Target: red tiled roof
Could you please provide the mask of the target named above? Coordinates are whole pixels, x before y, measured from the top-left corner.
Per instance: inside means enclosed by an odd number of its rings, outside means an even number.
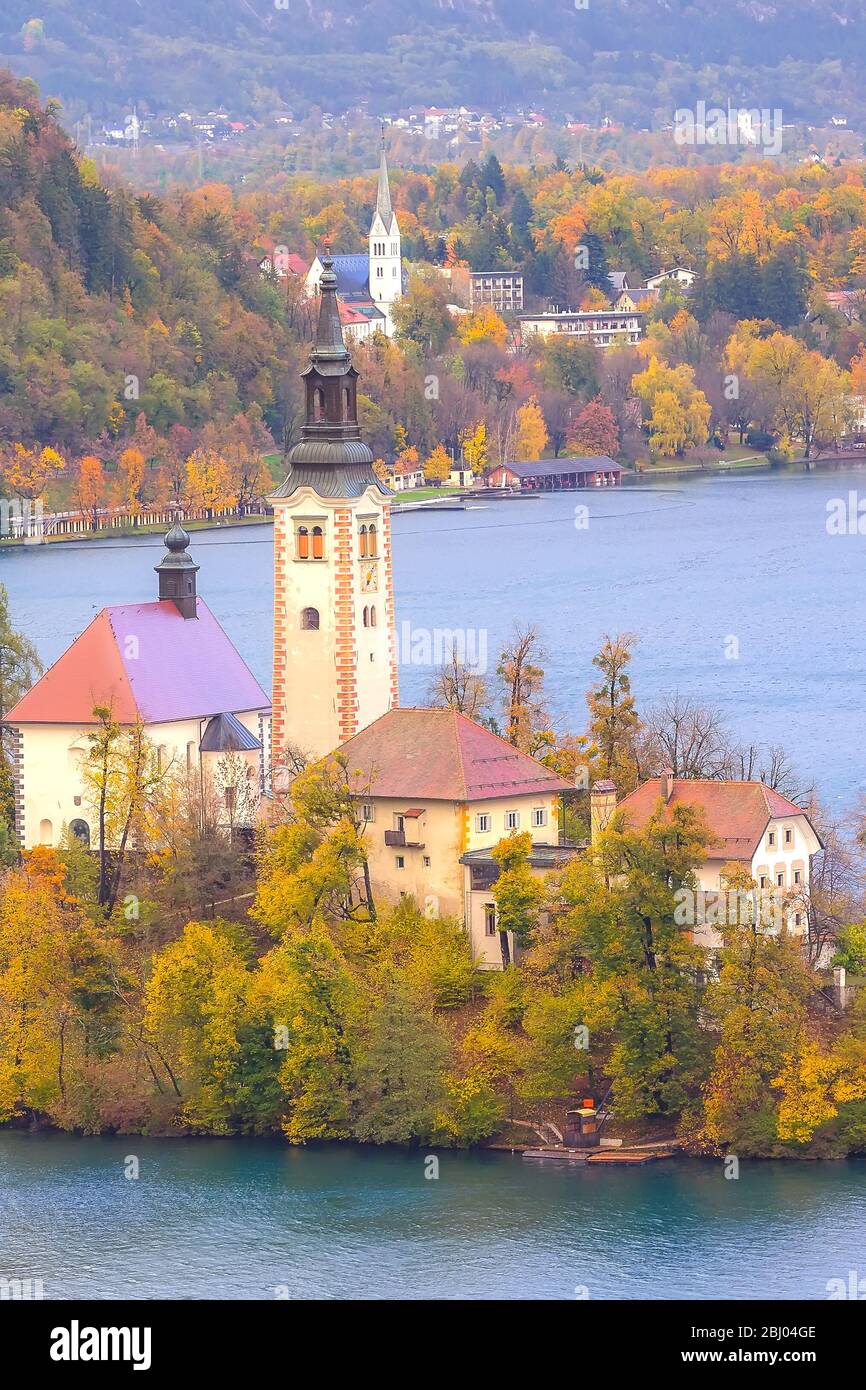
[[[364,323],[368,321],[366,315],[362,313],[358,310],[340,300],[338,304],[340,320],[342,324],[347,326],[353,324]]]
[[[421,799],[467,802],[521,795],[541,795],[571,790],[570,785],[541,764],[456,711],[445,709],[405,708],[391,710],[342,745],[356,791],[412,802]]]
[[[673,779],[671,793],[667,805],[690,805],[703,810],[714,841],[708,853],[709,859],[751,859],[771,819],[782,817],[804,816],[808,819],[807,813],[776,791],[757,781],[720,781],[697,779]],[[655,810],[662,795],[660,778],[656,777],[644,783],[620,802],[617,809],[625,812],[628,826],[640,830],[645,826]]]
[[[48,723],[89,725],[95,723],[93,705],[108,705],[119,724],[132,724],[140,716],[146,724],[270,708],[270,701],[203,600],[198,598],[197,619],[185,620],[171,601],[105,608],[5,717],[11,724]]]

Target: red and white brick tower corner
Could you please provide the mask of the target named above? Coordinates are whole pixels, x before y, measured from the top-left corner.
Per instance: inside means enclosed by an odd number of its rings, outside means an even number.
[[[306,416],[300,441],[289,452],[287,478],[271,499],[274,510],[275,589],[272,746],[275,769],[293,753],[321,757],[398,704],[390,514],[391,493],[375,476],[371,451],[361,439],[357,416],[357,374],[343,340],[331,257],[323,258],[319,322],[309,366],[304,373]]]

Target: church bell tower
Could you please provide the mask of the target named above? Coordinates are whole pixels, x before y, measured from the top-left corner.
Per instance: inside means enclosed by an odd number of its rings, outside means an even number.
[[[392,336],[394,331],[391,310],[393,303],[403,295],[402,280],[401,237],[396,215],[392,208],[384,138],[383,133],[376,205],[369,233],[369,290],[371,299],[385,316],[386,336]]]
[[[287,751],[320,758],[398,704],[390,525],[390,491],[375,477],[371,451],[361,439],[357,416],[357,371],[343,342],[332,257],[325,255],[320,285],[321,299],[317,332],[309,366],[303,374],[307,414],[300,441],[289,451],[289,474],[271,498],[275,525],[275,605],[272,732],[274,765],[279,765]]]

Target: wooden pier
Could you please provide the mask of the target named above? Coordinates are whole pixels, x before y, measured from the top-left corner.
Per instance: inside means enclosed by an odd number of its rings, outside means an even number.
[[[674,1157],[677,1152],[677,1147],[631,1147],[584,1149],[571,1148],[563,1145],[552,1145],[523,1150],[523,1158],[560,1161],[580,1164],[605,1165],[640,1166],[663,1159]]]

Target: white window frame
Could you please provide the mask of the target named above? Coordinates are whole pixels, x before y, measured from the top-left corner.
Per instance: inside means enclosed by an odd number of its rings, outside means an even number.
[[[519,830],[520,826],[520,810],[509,810],[505,812],[504,820],[505,830]]]
[[[531,818],[531,823],[533,828],[541,828],[547,825],[547,807],[537,807],[532,809]]]
[[[476,813],[475,822],[476,833],[488,833],[491,829],[491,820],[490,813]]]

